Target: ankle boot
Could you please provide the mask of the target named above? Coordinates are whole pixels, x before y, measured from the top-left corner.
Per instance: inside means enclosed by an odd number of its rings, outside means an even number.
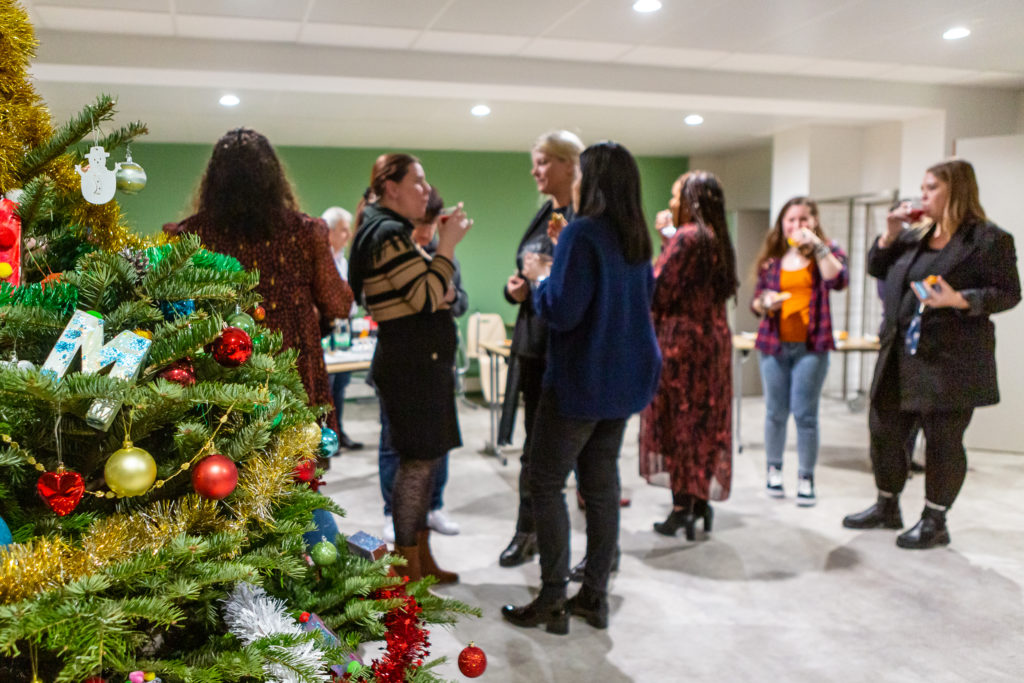
[[[694,510],[694,514],[695,518],[703,518],[703,528],[706,533],[711,533],[714,514],[714,509],[710,505],[708,500],[699,499],[695,499]]]
[[[609,610],[607,594],[592,590],[584,584],[578,593],[567,601],[565,607],[566,611],[572,614],[583,617],[588,624],[595,628],[606,629],[608,625],[608,614]]]
[[[674,536],[679,528],[685,528],[687,540],[695,540],[695,519],[689,510],[683,510],[673,509],[664,522],[654,522],[653,527],[657,533],[667,536]]]
[[[430,529],[424,529],[417,533],[419,564],[423,576],[432,576],[437,579],[437,584],[446,584],[457,583],[459,579],[458,574],[440,569],[433,558],[429,543]]]
[[[585,575],[587,560],[585,555],[582,560],[570,570],[570,581],[579,583],[583,581]],[[611,572],[617,572],[619,568],[621,556],[621,550],[620,546],[616,546],[616,548],[611,568]]]
[[[396,554],[406,559],[407,563],[405,566],[393,566],[393,569],[398,576],[407,577],[410,582],[418,581],[424,578],[421,571],[419,545],[414,546],[396,546]]]
[[[499,565],[503,567],[512,567],[520,565],[530,560],[537,552],[537,548],[536,535],[533,533],[517,532],[507,547],[501,554],[499,560]]]
[[[564,586],[556,588],[545,585],[536,599],[530,603],[519,607],[509,604],[504,605],[501,610],[503,618],[513,624],[520,627],[535,627],[543,624],[549,633],[564,635],[569,633],[569,621],[566,609],[565,590]]]
[[[879,495],[876,503],[861,512],[845,516],[842,523],[844,527],[854,529],[868,529],[882,527],[890,529],[902,529],[903,524],[897,495],[887,496]]]
[[[923,511],[920,521],[908,531],[898,536],[896,542],[899,547],[907,549],[928,549],[940,545],[949,545],[950,537],[946,524],[945,511],[936,509],[926,506]]]

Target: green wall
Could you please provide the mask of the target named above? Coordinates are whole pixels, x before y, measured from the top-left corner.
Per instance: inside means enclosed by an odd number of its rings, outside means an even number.
[[[437,187],[448,206],[461,200],[476,224],[457,249],[465,286],[470,298],[470,311],[497,312],[509,323],[514,321],[515,309],[505,301],[501,291],[513,270],[515,251],[522,234],[541,202],[531,175],[529,153],[440,151],[411,151],[422,160],[428,181]],[[137,143],[132,145],[133,159],[145,168],[148,178],[147,187],[136,196],[117,196],[130,225],[139,233],[155,233],[165,223],[189,216],[194,193],[211,152],[212,145]],[[333,204],[353,211],[367,183],[373,162],[383,150],[378,149],[279,147],[278,151],[304,211],[316,216]],[[672,181],[688,168],[686,157],[640,157],[638,161],[642,176],[644,205],[651,226],[657,211],[667,206]]]

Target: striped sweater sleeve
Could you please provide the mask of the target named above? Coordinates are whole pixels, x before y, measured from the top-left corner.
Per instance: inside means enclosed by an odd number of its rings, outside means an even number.
[[[447,258],[437,255],[432,258],[408,240],[393,238],[387,241],[374,263],[363,284],[367,306],[376,321],[386,321],[425,311],[434,311],[449,306],[445,301],[445,294],[454,272],[454,264]]]

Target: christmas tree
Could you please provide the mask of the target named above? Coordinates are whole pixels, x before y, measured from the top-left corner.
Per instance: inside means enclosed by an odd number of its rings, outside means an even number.
[[[36,44],[27,15],[14,0],[0,0],[0,194],[0,420],[0,680],[10,682],[110,680],[219,681],[433,680],[425,626],[476,611],[428,592],[429,581],[406,585],[390,571],[391,558],[340,535],[307,549],[301,534],[312,529],[313,509],[342,510],[309,487],[322,439],[322,408],[310,407],[295,366],[295,352],[281,349],[281,336],[259,325],[258,275],[227,256],[204,251],[195,236],[164,244],[151,243],[128,231],[115,201],[85,200],[83,194],[121,190],[136,191],[145,183],[138,166],[121,165],[122,176],[106,168],[106,157],[147,131],[142,123],[131,123],[99,137],[96,128],[114,119],[114,100],[104,95],[57,129],[26,75]],[[361,643],[385,640],[387,651],[364,666],[357,653]],[[77,147],[90,134],[94,140],[87,158]]]

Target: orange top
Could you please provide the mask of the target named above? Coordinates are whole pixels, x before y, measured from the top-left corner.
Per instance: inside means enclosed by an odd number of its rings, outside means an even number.
[[[791,271],[787,270],[780,270],[780,291],[791,293],[792,297],[783,302],[780,312],[780,342],[804,342],[807,338],[810,310],[810,303],[813,286],[812,266],[810,264],[803,269]]]

